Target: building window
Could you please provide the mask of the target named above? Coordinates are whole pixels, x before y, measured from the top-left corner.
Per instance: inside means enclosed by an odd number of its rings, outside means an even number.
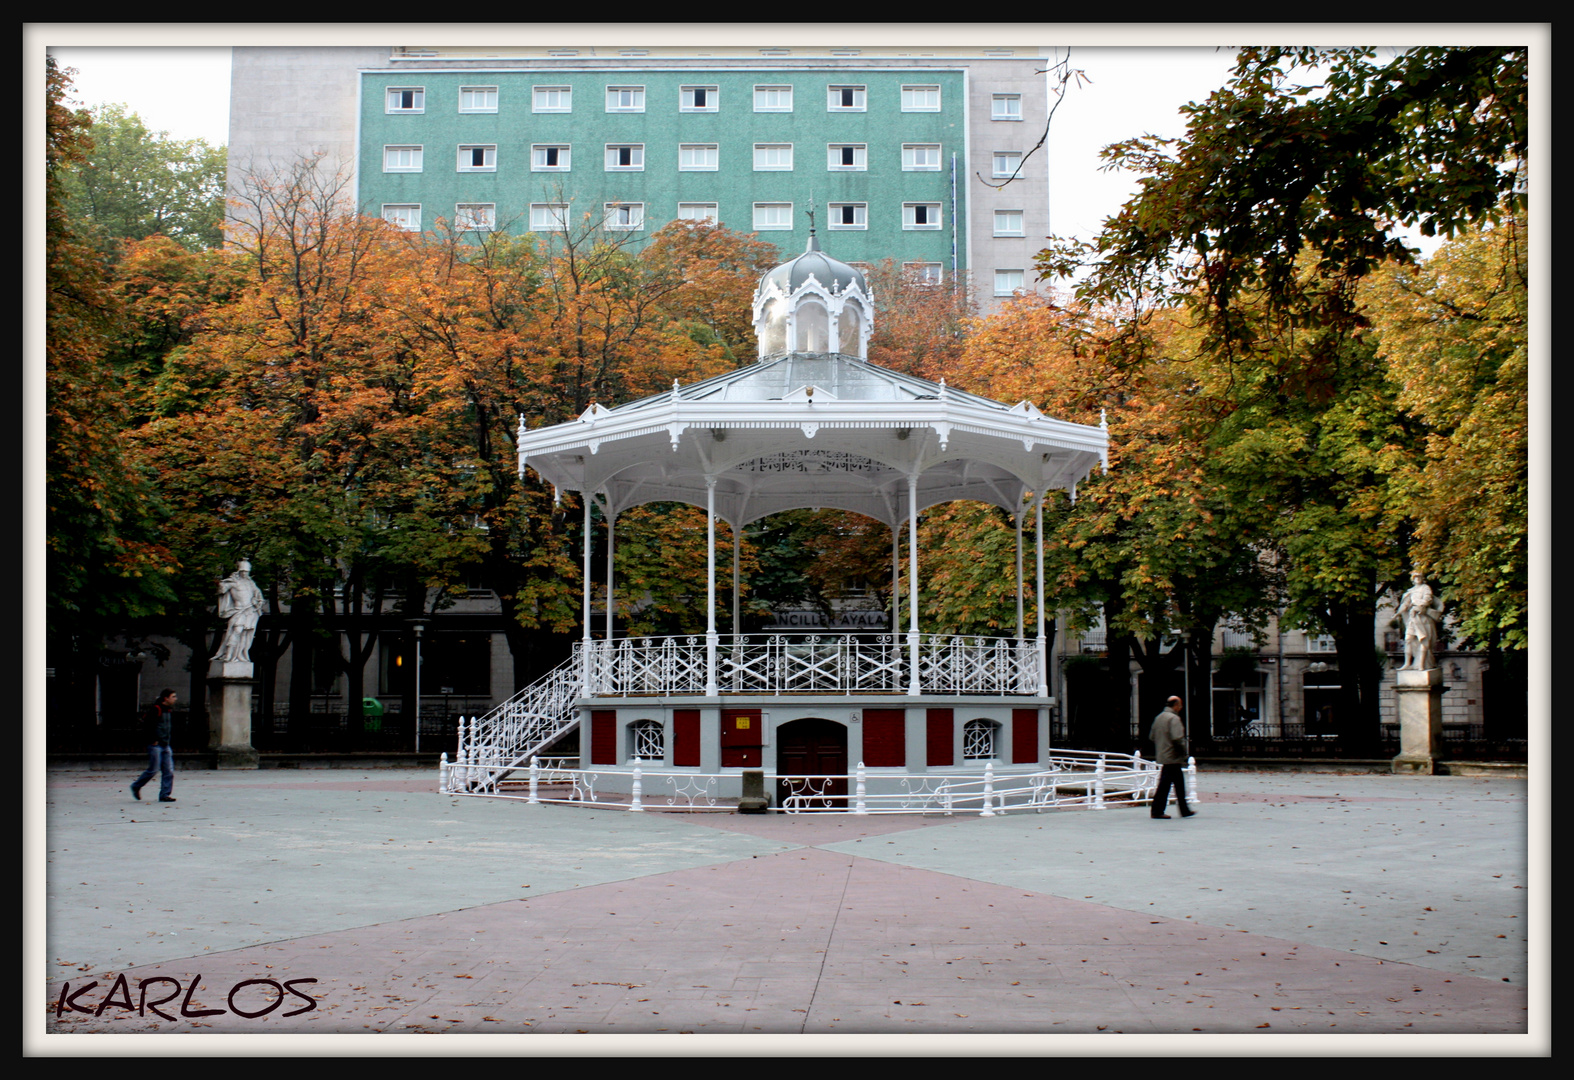
[[[833,144],[828,147],[828,169],[834,171],[866,171],[866,144]]]
[[[999,236],[1022,236],[1024,231],[1023,220],[1023,210],[995,210],[994,215],[994,235]]]
[[[604,227],[609,230],[628,231],[641,230],[644,226],[644,203],[609,203],[604,205]]]
[[[901,108],[903,112],[940,111],[940,87],[936,85],[903,85],[901,92]]]
[[[384,172],[420,172],[423,168],[423,148],[419,146],[384,146]]]
[[[539,144],[532,147],[532,171],[570,171],[570,147],[566,145],[543,145]]]
[[[718,169],[719,152],[717,144],[680,144],[679,171],[714,171]]]
[[[615,145],[608,144],[605,149],[605,167],[607,171],[640,171],[644,169],[643,156],[643,144]]]
[[[754,171],[790,171],[792,167],[793,148],[792,144],[754,144]]]
[[[861,85],[833,85],[828,88],[828,110],[833,111],[866,111],[866,87]]]
[[[716,112],[718,108],[718,86],[683,86],[680,91],[680,112]]]
[[[385,220],[399,228],[409,231],[418,231],[421,227],[421,204],[382,204],[382,216]]]
[[[903,144],[903,171],[938,171],[941,166],[941,149],[939,144]]]
[[[571,111],[571,86],[535,86],[533,90],[533,111],[537,113],[566,113]]]
[[[1017,94],[997,94],[992,97],[992,119],[999,121],[1018,121],[1022,120],[1021,103],[1021,96]]]
[[[530,227],[532,231],[565,231],[568,212],[568,204],[531,204]]]
[[[753,207],[753,227],[756,231],[777,230],[788,230],[792,229],[793,203],[755,203]]]
[[[828,219],[830,230],[861,230],[866,228],[866,203],[830,203]]]
[[[993,157],[993,176],[997,178],[1007,178],[1015,176],[1020,168],[1023,156],[1018,152],[994,152]]]
[[[494,86],[470,86],[460,88],[459,112],[464,113],[496,113],[498,109],[498,88]]]
[[[1024,271],[1020,269],[997,269],[994,273],[994,296],[1010,296],[1024,288]]]
[[[983,760],[992,759],[996,756],[995,751],[997,724],[986,719],[976,719],[968,722],[964,727],[962,756],[964,760]]]
[[[496,145],[465,145],[458,148],[458,172],[496,171]]]
[[[1337,653],[1336,640],[1330,635],[1313,635],[1307,634],[1306,639],[1307,643],[1306,647],[1308,652],[1325,653]]]
[[[941,203],[905,203],[903,209],[903,230],[937,230],[941,228]]]
[[[660,722],[644,718],[629,725],[630,745],[630,756],[645,761],[662,762],[665,756],[664,727]]]
[[[495,227],[495,204],[460,204],[456,205],[455,226],[462,231],[492,231]]]
[[[413,88],[388,88],[386,98],[386,113],[424,113],[424,88],[415,87]]]
[[[904,273],[908,281],[914,284],[927,285],[937,285],[942,283],[943,277],[943,267],[941,263],[918,262],[903,263]]]
[[[757,85],[754,90],[754,112],[792,112],[792,86],[773,86]]]
[[[643,86],[608,86],[606,93],[606,112],[645,112],[645,90]]]
[[[679,220],[692,221],[709,221],[715,223],[718,219],[718,203],[691,203],[679,203],[677,215]]]

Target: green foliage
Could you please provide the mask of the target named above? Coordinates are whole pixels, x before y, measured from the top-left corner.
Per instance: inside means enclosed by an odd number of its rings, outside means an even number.
[[[83,157],[62,176],[72,216],[83,236],[107,254],[116,255],[121,242],[164,234],[192,251],[222,246],[226,155],[224,147],[211,147],[202,139],[179,140],[162,131],[150,131],[138,115],[119,103],[95,106],[87,134],[92,144]]]

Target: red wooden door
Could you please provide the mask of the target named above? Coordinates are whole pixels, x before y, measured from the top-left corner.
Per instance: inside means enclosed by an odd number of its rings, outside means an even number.
[[[777,772],[779,777],[808,777],[812,779],[777,779],[777,807],[786,809],[788,797],[797,796],[795,807],[806,809],[846,808],[847,798],[847,729],[841,724],[823,718],[805,718],[782,725],[776,732],[777,754]]]

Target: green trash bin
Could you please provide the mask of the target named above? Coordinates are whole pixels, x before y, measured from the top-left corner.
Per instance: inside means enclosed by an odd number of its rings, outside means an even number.
[[[385,709],[381,701],[373,697],[362,697],[363,723],[364,730],[370,732],[380,732]]]

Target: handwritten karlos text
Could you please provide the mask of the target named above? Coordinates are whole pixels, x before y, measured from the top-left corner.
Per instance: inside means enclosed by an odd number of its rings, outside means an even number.
[[[317,999],[296,987],[317,982],[316,978],[300,978],[280,981],[269,978],[248,978],[232,984],[225,998],[227,1008],[205,1008],[196,1000],[203,977],[197,973],[187,985],[173,976],[156,976],[138,980],[134,994],[131,981],[122,973],[115,978],[102,998],[96,1000],[92,992],[101,985],[97,979],[75,988],[68,981],[62,986],[55,1004],[55,1016],[57,1020],[69,1014],[84,1013],[98,1017],[112,1008],[145,1016],[152,1014],[167,1020],[205,1018],[229,1013],[249,1020],[262,1018],[282,1009],[279,1016],[290,1017],[316,1010]],[[161,1006],[175,1010],[168,1013]]]

